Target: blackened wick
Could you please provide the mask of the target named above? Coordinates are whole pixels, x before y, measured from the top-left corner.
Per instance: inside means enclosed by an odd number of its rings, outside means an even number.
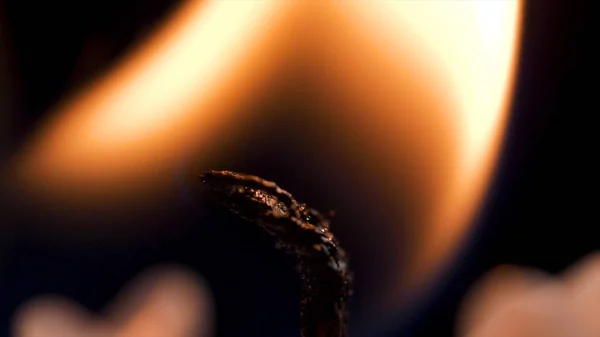
[[[210,171],[201,176],[202,181],[220,203],[241,217],[261,227],[276,239],[278,246],[284,247],[288,253],[293,254],[298,258],[303,291],[301,303],[301,337],[347,337],[347,302],[352,290],[352,277],[347,265],[346,254],[330,231],[328,218],[302,203],[297,202],[290,193],[280,188],[274,183],[255,176],[228,171]]]

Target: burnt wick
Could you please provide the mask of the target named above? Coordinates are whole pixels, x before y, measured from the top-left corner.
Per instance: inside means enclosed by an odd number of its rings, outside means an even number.
[[[347,337],[347,305],[352,289],[352,277],[348,267],[346,254],[329,228],[329,219],[317,211],[295,200],[290,193],[280,188],[273,182],[255,176],[228,171],[218,171],[214,170],[201,175],[202,181],[217,201],[242,218],[261,227],[275,238],[277,246],[285,248],[287,252],[296,256],[299,262],[300,277],[302,282],[302,297],[300,305],[301,337]]]

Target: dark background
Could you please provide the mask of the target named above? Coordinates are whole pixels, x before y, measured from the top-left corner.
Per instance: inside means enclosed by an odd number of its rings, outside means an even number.
[[[580,3],[556,1],[529,1],[526,6],[518,78],[509,127],[497,174],[482,213],[471,235],[472,244],[464,249],[446,281],[413,311],[410,319],[403,319],[387,332],[397,336],[451,336],[457,306],[469,285],[486,271],[502,262],[533,266],[554,274],[600,246],[600,238],[593,234],[597,225],[597,165],[593,160],[597,152],[595,115],[598,110],[598,100],[592,101],[592,90],[597,91],[598,58],[592,51],[597,43],[597,14]],[[294,267],[287,257],[273,253],[268,239],[243,226],[235,235],[216,226],[197,228],[195,233],[157,245],[142,242],[137,246],[88,247],[82,250],[39,243],[16,231],[0,281],[0,336],[8,335],[10,315],[21,301],[37,294],[56,292],[72,297],[94,310],[100,310],[123,284],[145,267],[163,261],[176,261],[199,269],[211,284],[217,303],[219,336],[274,336],[275,332],[289,331],[288,336],[296,335],[296,302],[289,299],[297,295]],[[0,92],[2,160],[14,153],[48,108],[63,98],[66,92],[90,80],[152,29],[175,5],[176,1],[117,1],[55,2],[3,0],[0,5]],[[202,221],[238,221],[216,211],[208,213],[197,211],[183,198],[181,207],[191,219]],[[210,253],[213,243],[197,241],[199,237],[227,237],[232,250],[220,250],[219,260],[197,258]],[[227,265],[247,268],[243,286],[230,284],[235,274]],[[242,238],[256,236],[252,244]],[[257,312],[265,318],[256,320]],[[271,293],[266,300],[261,294]]]

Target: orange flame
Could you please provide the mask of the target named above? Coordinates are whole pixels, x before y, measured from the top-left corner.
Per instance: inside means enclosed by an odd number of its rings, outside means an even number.
[[[58,108],[54,120],[50,121],[19,160],[17,170],[27,187],[53,197],[65,197],[72,201],[88,194],[106,193],[113,196],[130,189],[136,190],[157,180],[177,157],[193,148],[204,147],[219,124],[226,120],[235,105],[244,100],[277,64],[274,58],[277,48],[276,32],[282,6],[275,2],[218,2],[189,1],[152,38],[127,57],[109,74],[63,106]]]
[[[488,187],[505,129],[514,77],[522,3],[518,1],[398,1],[354,2],[214,1],[189,1],[149,40],[144,43],[103,78],[57,109],[54,116],[14,164],[21,187],[47,200],[70,205],[90,201],[100,194],[109,201],[124,195],[142,195],[141,190],[165,182],[160,179],[178,158],[198,149],[208,150],[216,132],[234,133],[244,126],[231,123],[233,116],[239,117],[248,101],[283,68],[283,58],[295,57],[314,66],[315,85],[322,89],[325,103],[339,112],[323,118],[334,118],[340,127],[361,131],[370,156],[372,151],[388,161],[368,164],[392,175],[407,174],[410,188],[408,226],[414,230],[410,258],[410,282],[418,282],[435,270],[464,235]],[[316,34],[289,37],[290,27],[301,27]],[[396,203],[400,192],[391,191],[388,198]],[[401,282],[399,275],[390,282]]]

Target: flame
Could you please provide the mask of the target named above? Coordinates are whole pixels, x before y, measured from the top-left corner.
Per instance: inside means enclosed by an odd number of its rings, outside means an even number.
[[[443,72],[448,75],[453,94],[459,103],[456,109],[447,111],[457,123],[455,133],[460,137],[456,143],[458,159],[454,177],[450,179],[450,186],[442,193],[437,207],[428,207],[427,212],[431,214],[431,218],[422,220],[421,226],[429,227],[422,232],[425,236],[418,242],[424,254],[418,254],[412,268],[413,274],[419,275],[426,271],[453,247],[468,227],[488,186],[498,154],[507,121],[514,78],[522,5],[522,1],[384,1],[376,3],[355,3],[353,14],[367,16],[372,29],[377,29],[377,35],[382,36],[394,47],[401,48],[405,31],[418,38],[422,50],[418,51],[438,60],[433,62],[440,65]]]
[[[120,190],[137,189],[156,180],[181,155],[192,148],[204,146],[219,124],[227,120],[227,112],[252,92],[247,83],[261,82],[270,67],[275,68],[274,54],[277,47],[273,42],[282,6],[276,2],[252,1],[239,2],[217,1],[213,2],[189,1],[172,16],[155,35],[130,55],[126,56],[112,72],[86,89],[71,101],[57,108],[54,119],[47,123],[18,161],[17,171],[23,184],[44,195],[52,194],[52,198],[64,196],[72,201],[88,193],[118,195]]]
[[[488,188],[497,159],[508,119],[514,78],[522,5],[521,1],[380,1],[376,2],[342,2],[336,8],[318,4],[311,17],[322,15],[326,24],[316,25],[315,32],[323,42],[316,43],[314,64],[325,64],[318,70],[320,82],[329,88],[328,97],[337,110],[344,111],[344,116],[336,114],[336,123],[357,131],[363,133],[363,142],[373,142],[368,147],[368,152],[382,151],[375,156],[388,160],[371,164],[389,168],[377,172],[387,177],[409,175],[407,189],[410,195],[403,199],[400,191],[386,197],[411,204],[408,208],[397,205],[398,211],[410,214],[385,216],[405,217],[414,237],[409,240],[408,271],[403,269],[390,282],[409,284],[402,291],[409,290],[431,276],[448,257],[470,226]],[[395,301],[407,294],[390,295],[389,287],[383,287],[387,301]],[[396,247],[396,254],[405,254],[405,247]],[[407,235],[398,231],[394,236]]]
[[[429,1],[309,2],[319,10],[311,12],[324,20],[298,22],[297,10],[303,5],[295,2],[275,1],[188,1],[154,35],[121,61],[110,73],[57,108],[51,119],[15,162],[15,168],[23,188],[38,193],[47,199],[73,203],[101,193],[113,199],[128,190],[136,192],[159,180],[176,160],[194,149],[208,149],[216,132],[233,132],[242,126],[230,122],[233,116],[243,113],[241,108],[283,67],[281,59],[294,55],[287,49],[308,47],[306,60],[321,61],[325,55],[333,59],[315,66],[319,71],[315,72],[332,103],[348,108],[337,111],[349,111],[358,106],[372,114],[348,112],[348,126],[372,130],[373,147],[381,143],[381,153],[389,157],[389,172],[398,172],[408,162],[403,153],[410,153],[408,160],[426,164],[414,168],[415,211],[408,224],[417,232],[410,263],[411,282],[415,284],[431,273],[460,241],[479,207],[493,172],[507,121],[514,78],[522,1]],[[286,28],[291,21],[317,33],[285,44]],[[450,129],[453,137],[437,137],[427,134]],[[409,87],[404,76],[412,76],[420,86]],[[438,147],[423,144],[430,142],[448,143]],[[354,53],[357,48],[365,52],[365,59]],[[415,109],[397,110],[403,104]],[[402,282],[399,275],[392,282]]]
[[[458,159],[456,173],[446,193],[442,192],[439,207],[431,211],[431,218],[426,221],[428,229],[421,243],[424,254],[419,256],[414,262],[414,274],[419,275],[426,272],[455,246],[468,227],[479,208],[490,182],[505,132],[516,71],[516,56],[518,52],[521,6],[521,1],[502,1],[442,2],[395,2],[393,8],[415,29],[443,64],[448,73],[460,108],[451,112],[459,123],[456,132],[460,137],[458,144]]]

